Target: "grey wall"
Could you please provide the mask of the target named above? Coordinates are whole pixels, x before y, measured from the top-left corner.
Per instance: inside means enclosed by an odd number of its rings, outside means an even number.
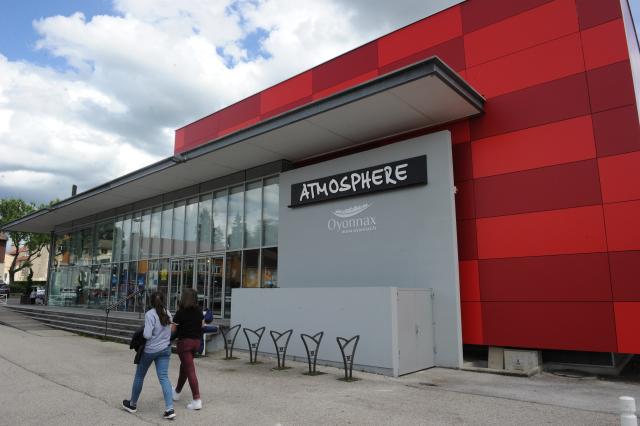
[[[457,245],[456,237],[453,175],[450,132],[444,131],[283,173],[280,178],[279,269],[279,287],[315,287],[392,286],[404,288],[433,288],[435,293],[434,305],[436,356],[436,365],[457,367],[461,365],[461,334]],[[428,184],[315,204],[294,209],[289,208],[291,184],[416,156],[427,154]],[[375,228],[365,227],[365,231],[345,234],[327,229],[329,220],[338,218],[332,212],[366,204],[371,206],[353,218],[374,218]]]

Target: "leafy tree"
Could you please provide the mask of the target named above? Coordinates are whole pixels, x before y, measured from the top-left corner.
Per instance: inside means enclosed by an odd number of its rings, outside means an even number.
[[[40,234],[21,231],[7,231],[3,231],[9,236],[11,243],[15,249],[9,270],[9,283],[13,285],[15,274],[24,269],[31,269],[35,260],[41,256],[43,248],[47,246],[50,242],[50,236],[47,234]],[[2,230],[4,225],[40,209],[48,207],[49,206],[44,204],[37,206],[33,203],[26,202],[20,199],[9,198],[0,200],[0,230]],[[26,257],[23,262],[17,262],[21,254]],[[49,205],[54,204],[58,200],[54,200]]]

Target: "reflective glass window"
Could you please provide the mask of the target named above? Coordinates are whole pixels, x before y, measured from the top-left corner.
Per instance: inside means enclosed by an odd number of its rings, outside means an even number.
[[[173,255],[182,255],[184,252],[184,238],[185,222],[184,224],[185,216],[185,201],[180,201],[175,204],[173,211],[172,242],[173,240]]]
[[[78,263],[84,265],[88,265],[92,263],[93,249],[93,228],[88,228],[83,230],[79,233],[81,240],[80,246],[81,246],[80,258]]]
[[[161,229],[161,221],[162,209],[159,207],[155,207],[152,212],[150,227],[150,238],[151,242],[150,247],[150,257],[155,257],[160,255],[161,241],[160,235]]]
[[[139,259],[140,249],[141,225],[142,220],[140,211],[133,215],[132,219],[131,234],[131,259]]]
[[[54,265],[68,265],[70,262],[71,234],[64,234],[62,235],[57,235],[56,237],[55,250]]]
[[[261,264],[262,276],[261,287],[269,288],[273,288],[277,287],[277,248],[273,247],[274,248],[266,248],[262,250],[262,259]]]
[[[228,199],[227,232],[227,249],[237,249],[242,248],[243,238],[243,203],[244,199],[243,194],[244,190],[244,186],[242,185],[231,188]]]
[[[231,296],[233,288],[239,288],[241,284],[242,256],[242,252],[238,251],[239,252],[227,252],[226,257],[225,289],[224,298],[224,318],[231,318]]]
[[[278,239],[278,232],[279,186],[277,177],[275,177],[264,180],[263,199],[263,211],[262,215],[264,236],[263,237],[263,246],[277,245]]]
[[[198,212],[198,230],[199,252],[206,252],[211,251],[211,242],[212,220],[212,194],[207,194],[200,197]]]
[[[94,256],[97,263],[107,263],[111,261],[114,236],[114,221],[108,221],[97,224],[96,229],[96,240]]]
[[[122,255],[121,260],[125,260],[129,259],[130,255],[131,245],[131,228],[132,219],[131,215],[127,215],[123,222],[122,247]]]
[[[242,287],[249,288],[256,288],[260,286],[259,279],[259,250],[245,250],[244,253],[243,269],[242,280]]]
[[[227,212],[227,190],[219,191],[214,194],[213,207],[213,250],[224,250],[226,247],[226,234]]]
[[[192,254],[196,253],[198,247],[197,243],[198,231],[198,198],[192,198],[187,201],[185,212],[185,254]]]
[[[121,258],[122,254],[123,226],[123,218],[119,217],[116,221],[114,225],[114,235],[113,256],[113,260],[118,262]]]
[[[173,206],[172,204],[165,204],[163,208],[161,220],[161,230],[162,252],[163,255],[171,255],[172,251],[172,228]]]
[[[151,244],[150,235],[151,210],[147,210],[143,212],[141,218],[140,233],[141,237],[140,258],[148,258],[150,255],[150,242]]]
[[[245,194],[245,204],[244,208],[245,214],[245,229],[244,236],[245,242],[244,247],[259,247],[261,242],[261,213],[262,185],[263,184],[259,181],[247,184]]]

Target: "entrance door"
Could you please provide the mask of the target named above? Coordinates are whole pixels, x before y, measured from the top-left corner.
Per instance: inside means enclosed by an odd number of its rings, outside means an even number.
[[[168,299],[168,307],[171,312],[175,312],[177,308],[177,302],[179,299],[179,294],[181,293],[182,283],[182,260],[181,259],[177,260],[171,260],[170,269]]]
[[[210,258],[210,286],[208,290],[208,297],[210,305],[209,306],[214,316],[220,318],[223,316],[223,309],[224,281],[224,257],[220,256]]]

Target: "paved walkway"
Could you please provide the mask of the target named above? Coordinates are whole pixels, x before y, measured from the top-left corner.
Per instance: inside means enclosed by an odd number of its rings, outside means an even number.
[[[341,371],[323,366],[324,376],[309,377],[301,374],[307,366],[290,362],[291,370],[273,372],[274,360],[262,357],[263,364],[247,365],[248,355],[240,354],[240,360],[224,361],[218,353],[196,361],[204,407],[200,412],[189,412],[184,407],[189,398],[188,387],[183,393],[183,400],[176,404],[177,424],[258,424],[262,425],[295,424],[491,424],[538,425],[542,424],[617,425],[616,402],[618,395],[629,394],[640,398],[640,387],[636,384],[573,379],[545,375],[531,379],[509,377],[442,369],[434,369],[397,379],[362,373],[353,373],[362,380],[348,384],[337,380]],[[61,331],[49,336],[41,330],[25,331],[0,325],[0,425],[60,425],[161,424],[162,402],[159,386],[153,371],[148,375],[136,415],[128,414],[119,408],[120,401],[129,395],[134,370],[132,354],[125,345],[77,336]],[[177,378],[178,359],[172,355],[170,378]]]

